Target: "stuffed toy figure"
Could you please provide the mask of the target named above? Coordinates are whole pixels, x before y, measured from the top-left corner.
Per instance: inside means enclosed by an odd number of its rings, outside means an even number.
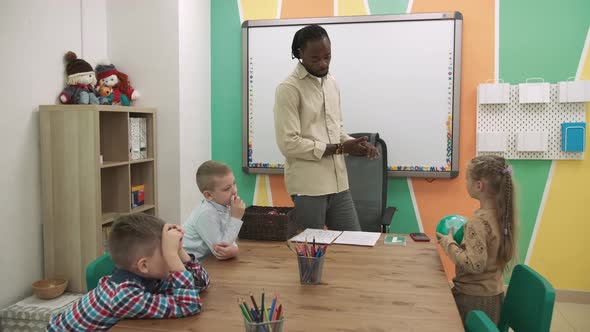
[[[130,82],[127,75],[117,70],[114,65],[110,64],[111,65],[99,65],[96,67],[97,79],[99,80],[98,84],[104,84],[109,87],[113,87],[112,97],[112,104],[116,105],[129,106],[131,101],[136,99],[140,96],[138,92],[131,87]]]
[[[82,59],[78,59],[76,54],[70,51],[65,54],[64,58],[66,63],[67,85],[66,87],[59,96],[60,102],[64,104],[99,104],[99,102],[95,92],[96,77],[91,65]]]
[[[112,93],[114,88],[107,86],[103,83],[104,84],[100,84],[100,85],[97,92],[99,102],[103,105],[108,105],[112,104],[113,97]]]

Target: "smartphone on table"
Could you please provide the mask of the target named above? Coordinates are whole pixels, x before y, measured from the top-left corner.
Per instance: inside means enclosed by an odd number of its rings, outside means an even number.
[[[410,237],[416,242],[430,242],[430,238],[424,233],[418,232],[413,232],[415,233],[410,233]]]

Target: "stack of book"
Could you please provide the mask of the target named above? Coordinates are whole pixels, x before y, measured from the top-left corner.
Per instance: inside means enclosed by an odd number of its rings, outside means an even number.
[[[132,208],[136,208],[140,206],[144,205],[144,185],[139,185],[137,186],[133,186],[132,189],[131,196]]]
[[[129,117],[129,132],[130,152],[130,156],[131,160],[145,159],[148,157],[147,148],[147,119],[139,117]]]

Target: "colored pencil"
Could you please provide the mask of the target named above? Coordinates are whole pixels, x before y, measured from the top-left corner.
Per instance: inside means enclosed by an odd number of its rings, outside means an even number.
[[[262,290],[261,299],[261,322],[263,322],[265,318],[266,317],[267,319],[268,315],[265,309],[265,296],[264,289]]]
[[[251,311],[246,301],[244,300],[242,300],[242,305],[243,303],[245,310],[246,308],[246,311],[249,315],[252,321],[253,320],[255,319],[251,316]]]
[[[277,298],[276,294],[275,292],[275,296],[273,298],[270,309],[269,321],[271,321],[273,320],[274,312],[275,307]]]
[[[250,297],[254,307],[255,311],[258,312],[259,310],[258,306],[257,306],[256,302],[252,293],[250,293]]]
[[[250,316],[246,311],[246,310],[243,306],[243,304],[239,302],[239,299],[238,302],[240,309],[241,310],[244,317],[248,322],[251,322]]]

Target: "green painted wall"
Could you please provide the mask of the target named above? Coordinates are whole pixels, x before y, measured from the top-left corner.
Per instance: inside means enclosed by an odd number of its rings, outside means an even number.
[[[562,1],[540,0],[500,0],[499,77],[512,84],[523,82],[530,77],[542,77],[549,82],[556,82],[575,75],[590,21],[590,0],[566,0]],[[255,176],[245,174],[241,169],[242,142],[241,129],[241,38],[238,8],[236,0],[216,0],[211,2],[212,112],[212,158],[228,163],[235,172],[240,194],[247,204],[252,204]],[[539,210],[551,163],[550,161],[519,161],[510,161],[514,168],[519,201],[518,206],[518,215],[520,223],[518,246],[520,261],[524,261]],[[392,231],[405,233],[419,230],[407,179],[389,179],[388,204],[400,208],[392,224]],[[369,6],[372,14],[387,14],[406,13],[408,0],[369,0]]]
[[[254,175],[245,174],[241,169],[242,144],[241,73],[241,32],[240,19],[236,0],[216,0],[211,2],[211,97],[212,159],[227,163],[234,172],[240,196],[248,206],[252,204],[254,188],[256,179]]]
[[[408,0],[369,0],[368,2],[370,10],[371,15],[378,15],[395,14],[406,13],[407,8],[408,4]]]
[[[525,82],[527,78],[540,77],[553,83],[575,76],[584,44],[590,21],[590,0],[568,0],[562,1],[540,0],[504,0],[500,2],[499,39],[499,78],[511,84]],[[534,161],[516,160],[511,162],[514,170],[518,193],[518,215],[520,227],[518,246],[520,262],[524,262],[540,206],[552,161]]]

